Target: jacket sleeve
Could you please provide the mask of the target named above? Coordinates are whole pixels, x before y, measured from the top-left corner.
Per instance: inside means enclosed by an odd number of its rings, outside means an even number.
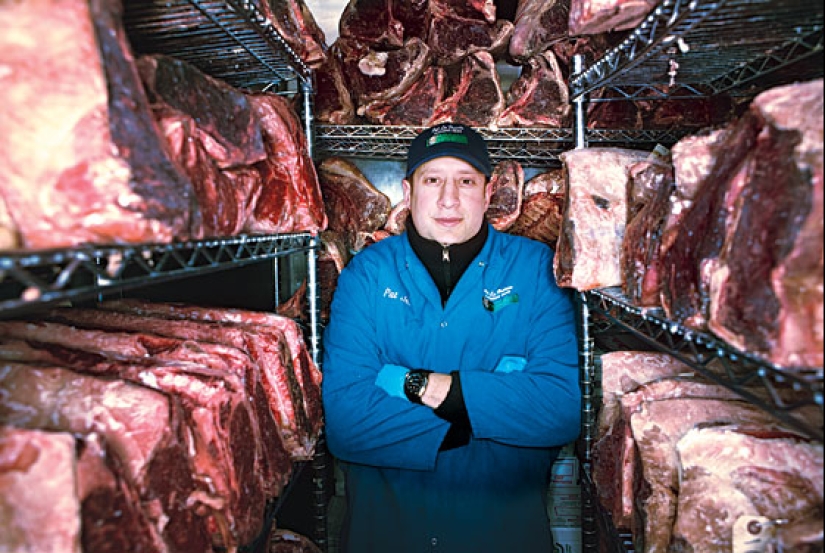
[[[550,447],[563,445],[576,439],[580,432],[581,406],[578,364],[578,352],[573,305],[569,291],[558,288],[552,273],[552,254],[549,249],[541,257],[536,301],[530,303],[529,314],[522,320],[520,332],[528,332],[526,362],[520,370],[500,371],[460,371],[465,404],[470,417],[474,438],[495,440],[509,445],[531,447]]]
[[[370,274],[375,268],[367,269],[357,255],[346,267],[339,277],[324,338],[323,380],[322,385],[327,443],[332,454],[345,461],[376,466],[425,470],[433,470],[439,448],[450,426],[448,422],[436,416],[430,408],[413,404],[405,399],[391,396],[376,384],[376,377],[383,364],[375,337],[374,318],[369,315],[374,312],[377,292]]]

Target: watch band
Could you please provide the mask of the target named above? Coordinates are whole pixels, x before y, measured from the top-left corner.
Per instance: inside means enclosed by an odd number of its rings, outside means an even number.
[[[412,403],[423,405],[422,399],[427,387],[430,371],[421,369],[412,369],[405,375],[404,386],[404,393],[408,400]]]

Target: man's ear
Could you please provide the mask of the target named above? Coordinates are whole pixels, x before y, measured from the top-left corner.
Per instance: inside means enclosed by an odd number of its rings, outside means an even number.
[[[402,181],[403,197],[402,201],[409,205],[410,201],[411,191],[412,185],[409,179],[405,178]]]

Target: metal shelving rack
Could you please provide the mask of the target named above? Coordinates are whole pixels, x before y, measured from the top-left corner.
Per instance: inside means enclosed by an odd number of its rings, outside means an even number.
[[[317,279],[318,238],[308,233],[292,233],[280,235],[244,235],[164,244],[114,245],[91,245],[74,248],[31,251],[0,251],[0,318],[31,314],[57,303],[98,298],[105,294],[188,278],[271,260],[277,265],[279,259],[305,253],[307,266],[307,296],[309,308],[309,348],[314,362],[320,367],[320,296]],[[122,19],[135,54],[164,54],[186,61],[207,74],[238,88],[292,95],[302,93],[304,127],[311,156],[313,145],[312,103],[312,73],[251,0],[184,0],[150,1],[126,0]],[[318,441],[314,458],[307,464],[312,471],[313,497],[314,540],[322,550],[326,550],[326,492],[328,485],[326,474],[326,450],[322,435]],[[262,534],[253,543],[242,546],[241,551],[269,551],[268,531],[291,486],[269,504]]]
[[[772,86],[823,77],[823,6],[808,0],[663,0],[621,43],[585,68],[583,57],[576,57],[569,85],[575,110],[574,139],[576,148],[617,143],[638,144],[636,140],[623,140],[620,132],[586,129],[586,102],[683,99],[709,97],[722,93],[750,98]],[[813,405],[823,412],[823,368],[785,370],[732,347],[709,334],[697,332],[667,320],[660,310],[643,310],[632,305],[616,288],[581,292],[577,297],[580,337],[580,381],[582,392],[582,429],[578,452],[584,475],[582,479],[582,542],[584,551],[606,550],[616,553],[633,551],[633,537],[616,529],[596,498],[590,476],[591,448],[595,440],[600,385],[596,371],[595,334],[618,329],[629,333],[638,341],[656,350],[667,352],[693,368],[699,374],[730,389],[812,439],[823,441],[823,425],[800,418],[799,410]],[[781,400],[779,388],[791,388],[797,397],[792,405]],[[612,90],[614,94],[589,96],[595,90]],[[754,385],[765,392],[766,400],[752,392]],[[682,137],[676,134],[670,144]]]

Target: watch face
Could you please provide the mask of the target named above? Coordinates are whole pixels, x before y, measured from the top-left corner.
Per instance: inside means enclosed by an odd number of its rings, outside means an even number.
[[[426,387],[428,379],[426,373],[414,371],[409,371],[405,380],[405,385],[409,393],[415,396],[419,397],[423,396],[424,391]]]

